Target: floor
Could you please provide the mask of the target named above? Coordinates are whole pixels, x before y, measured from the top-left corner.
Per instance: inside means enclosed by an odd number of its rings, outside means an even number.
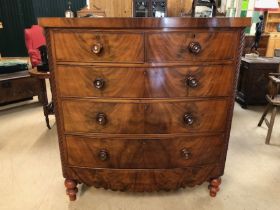
[[[280,210],[280,204],[280,122],[280,116],[276,120],[276,126],[269,146],[264,144],[267,128],[264,126],[260,128],[256,126],[264,107],[250,107],[245,111],[236,103],[225,173],[221,189],[216,198],[212,198],[208,195],[207,184],[188,189],[184,189],[171,193],[134,194],[108,191],[80,186],[80,192],[76,202],[69,202],[65,192],[61,170],[55,123],[55,119],[51,116],[52,131],[46,128],[43,116],[42,110],[36,99],[17,107],[10,107],[0,110],[0,200],[0,210],[63,210],[67,209],[76,210],[184,210],[224,210]]]

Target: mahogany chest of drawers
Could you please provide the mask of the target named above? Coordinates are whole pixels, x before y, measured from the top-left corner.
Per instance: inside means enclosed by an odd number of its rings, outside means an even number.
[[[204,19],[176,18],[116,18],[82,19],[42,18],[39,22],[45,29],[49,53],[49,59],[51,70],[53,94],[55,105],[63,174],[66,180],[65,184],[70,200],[76,200],[77,184],[82,183],[91,186],[114,190],[140,192],[146,191],[173,190],[183,187],[197,185],[209,180],[210,196],[216,196],[224,170],[232,117],[235,91],[245,27],[250,25],[250,20],[241,18],[233,19],[222,18]]]

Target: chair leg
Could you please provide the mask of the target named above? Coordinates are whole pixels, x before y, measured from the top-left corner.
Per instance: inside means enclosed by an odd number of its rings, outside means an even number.
[[[267,107],[266,107],[264,112],[258,124],[259,128],[261,126],[265,118],[271,107],[271,104],[268,104]]]
[[[270,121],[267,135],[266,140],[266,142],[264,143],[269,144],[270,142],[270,140],[272,131],[274,124],[275,119],[277,112],[277,108],[275,105],[274,108],[273,108]]]

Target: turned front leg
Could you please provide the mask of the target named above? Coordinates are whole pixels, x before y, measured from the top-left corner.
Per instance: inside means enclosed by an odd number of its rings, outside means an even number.
[[[69,179],[66,179],[64,184],[65,184],[66,189],[66,193],[69,197],[71,202],[72,201],[75,201],[76,199],[76,195],[78,191],[77,185],[78,183],[77,181]]]
[[[216,178],[218,179],[214,179],[210,180],[209,186],[208,187],[210,191],[210,196],[212,197],[216,197],[217,192],[221,189],[219,187],[221,183],[221,178]]]

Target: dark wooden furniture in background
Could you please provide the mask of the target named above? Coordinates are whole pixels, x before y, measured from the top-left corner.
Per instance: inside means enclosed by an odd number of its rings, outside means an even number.
[[[32,100],[34,95],[35,96],[39,96],[39,101],[42,102],[42,98],[40,97],[41,95],[38,87],[39,87],[37,80],[33,78],[31,78],[27,71],[20,71],[22,72],[17,72],[13,73],[5,74],[0,75],[0,106],[6,105],[11,103],[20,102],[18,101]]]
[[[259,44],[258,50],[259,54],[259,56],[266,56],[267,49],[269,40],[269,34],[263,34],[261,37]],[[254,42],[255,36],[253,35],[246,35],[245,38],[245,42],[244,49],[242,55],[243,56],[245,56],[245,54],[251,53],[251,48]]]
[[[136,17],[156,17],[156,12],[161,12],[163,16],[160,17],[166,17],[167,15],[167,4],[168,0],[133,0],[133,16]]]
[[[266,89],[268,82],[268,74],[279,71],[280,58],[269,58],[261,57],[257,59],[250,59],[242,58],[242,62],[241,62],[239,79],[237,91],[236,100],[241,106],[243,108],[247,108],[247,105],[263,105],[267,103],[266,98]]]
[[[39,101],[42,102],[41,92],[38,90],[39,85],[36,79],[30,77],[27,70],[26,71],[24,70],[25,71],[21,71],[10,73],[0,74],[0,106],[6,105],[12,103],[28,100],[32,100],[34,96],[38,96],[39,97]],[[21,60],[26,61],[30,58],[10,57],[6,57],[1,59],[5,61],[10,60]]]
[[[265,143],[268,144],[270,143],[270,140],[274,124],[275,119],[277,112],[280,107],[280,73],[270,73],[269,76],[268,93],[266,96],[268,103],[268,104],[258,124],[258,126],[261,126],[264,120],[268,128],[268,132],[267,134]],[[269,122],[266,118],[266,116],[271,109],[272,111],[271,118]]]
[[[41,93],[41,102],[43,106],[43,110],[46,122],[47,127],[50,129],[51,129],[51,127],[49,123],[49,115],[54,115],[54,109],[53,102],[49,102],[47,94],[46,85],[46,79],[50,79],[50,72],[42,72],[37,70],[37,68],[31,68],[33,69],[29,69],[29,73],[32,77],[36,78],[39,82],[39,87],[38,87]]]
[[[249,19],[205,18],[121,18],[75,19],[43,18],[38,21],[45,29],[48,44],[53,92],[63,172],[65,183],[70,200],[76,200],[77,184],[82,183],[92,186],[115,190],[140,192],[147,191],[172,190],[188,186],[195,186],[209,180],[210,195],[216,197],[224,170],[233,111],[235,87],[236,86],[244,37],[244,28],[252,23]]]

